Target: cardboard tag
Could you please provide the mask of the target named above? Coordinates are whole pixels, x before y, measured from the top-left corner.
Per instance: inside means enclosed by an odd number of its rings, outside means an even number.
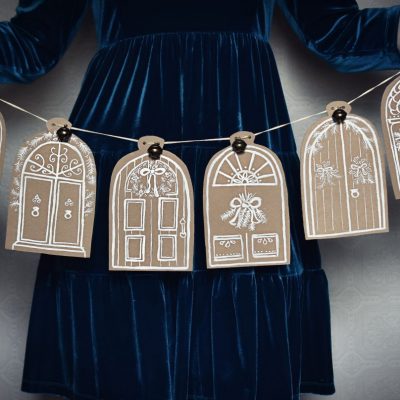
[[[160,138],[153,136],[146,136],[139,139],[139,150],[125,156],[116,164],[112,176],[110,194],[110,208],[109,212],[110,224],[109,233],[110,251],[109,270],[117,270],[192,271],[194,223],[193,210],[193,189],[188,170],[184,163],[172,153],[162,149],[164,141]],[[149,147],[154,145],[160,147],[162,151],[158,159],[151,158],[148,151]]]
[[[14,166],[10,194],[6,241],[6,248],[19,251],[88,258],[90,253],[95,208],[96,186],[96,168],[91,150],[83,141],[73,134],[67,142],[60,141],[56,133],[60,126],[66,126],[70,128],[71,124],[66,120],[57,118],[47,122],[48,132],[35,136],[24,144],[18,151]]]
[[[396,199],[400,199],[400,77],[387,87],[384,93],[381,104],[381,116],[384,138],[391,179],[393,188]]]
[[[284,173],[280,161],[276,155],[266,147],[254,144],[254,134],[247,132],[239,132],[231,136],[231,143],[238,138],[243,140],[248,144],[244,152],[239,154],[235,152],[231,146],[220,151],[211,159],[206,169],[203,195],[205,235],[208,269],[219,268],[275,265],[286,264],[290,263],[290,233],[287,191]]]
[[[328,116],[319,120],[309,128],[304,137],[301,153],[301,182],[304,226],[306,239],[318,239],[361,235],[388,231],[388,218],[387,195],[384,164],[377,133],[370,121],[350,113],[352,109],[348,103],[338,101],[327,105]],[[333,121],[332,115],[338,109],[346,110],[347,116],[342,123]]]
[[[6,139],[6,128],[4,119],[1,113],[0,114],[0,176],[1,176],[4,164],[5,149]]]

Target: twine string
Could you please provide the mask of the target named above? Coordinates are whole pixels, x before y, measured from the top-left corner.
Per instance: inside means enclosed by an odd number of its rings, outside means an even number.
[[[275,131],[281,128],[301,122],[306,120],[326,113],[326,109],[319,112],[299,118],[295,120],[285,123],[254,133],[255,137],[265,133]],[[95,131],[72,126],[71,129],[75,131],[109,137],[137,143],[138,139],[120,136],[114,134]],[[214,137],[216,138],[195,139],[165,141],[164,144],[178,144],[202,142],[229,141],[231,137]],[[369,94],[381,86],[387,83],[396,77],[400,75],[400,71],[399,71],[380,82],[376,85],[368,89],[348,102],[349,105],[357,101],[363,97]],[[0,102],[1,102],[15,109],[38,119],[46,123],[48,122],[48,120],[11,102],[7,101],[4,99],[0,98]]]

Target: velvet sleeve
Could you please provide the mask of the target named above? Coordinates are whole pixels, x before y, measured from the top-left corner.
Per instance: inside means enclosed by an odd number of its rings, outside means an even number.
[[[308,48],[333,66],[339,71],[346,72],[352,72],[372,70],[400,69],[400,53],[398,39],[398,34],[400,14],[400,6],[395,6],[384,8],[372,8],[360,9],[355,0],[276,0],[278,4],[294,31]]]
[[[64,53],[73,37],[84,14],[86,7],[87,0],[20,0],[15,16],[9,21],[0,22],[0,83],[19,82],[29,82],[43,75],[54,67]]]

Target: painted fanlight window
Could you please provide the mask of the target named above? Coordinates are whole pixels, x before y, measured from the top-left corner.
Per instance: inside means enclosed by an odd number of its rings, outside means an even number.
[[[353,114],[349,114],[343,123],[334,122],[331,117],[321,119],[311,127],[304,139],[302,153],[302,167],[301,176],[302,182],[304,226],[307,239],[357,235],[387,231],[387,205],[384,166],[379,147],[376,131],[370,122]],[[349,113],[351,109],[349,104],[343,103]]]
[[[192,266],[193,231],[193,193],[189,175],[186,166],[173,154],[164,150],[158,159],[152,159],[147,152],[148,143],[155,140],[162,143],[160,138],[144,138],[139,141],[139,150],[126,156],[118,162],[113,173],[110,197],[110,270],[191,270]]]
[[[214,156],[207,167],[204,184],[204,204],[205,232],[208,268],[238,267],[247,266],[288,264],[290,256],[289,222],[287,200],[287,193],[285,179],[280,161],[274,153],[265,147],[253,144],[254,135],[248,132],[240,132],[232,136],[238,135],[245,138],[248,143],[244,153],[238,154],[230,147],[221,151]]]
[[[388,161],[393,188],[396,199],[400,199],[400,78],[389,85],[385,91],[382,101],[381,108],[382,127],[383,129],[385,144]]]
[[[35,137],[19,150],[14,168],[14,175],[10,197],[9,216],[7,235],[7,249],[82,257],[90,257],[90,250],[95,198],[96,169],[91,151],[84,142],[73,134],[67,143],[59,141],[53,132]]]

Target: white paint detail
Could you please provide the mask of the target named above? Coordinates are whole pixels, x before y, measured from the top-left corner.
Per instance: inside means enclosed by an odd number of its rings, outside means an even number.
[[[147,154],[138,152],[137,156],[130,159],[115,172],[114,182],[111,188],[110,221],[111,236],[110,251],[110,270],[167,270],[176,271],[191,269],[191,254],[189,250],[191,241],[191,201],[188,182],[180,165],[171,158],[166,156],[167,151],[162,154],[160,160],[150,160]],[[126,227],[125,233],[121,233],[118,224],[120,217],[118,209],[121,196],[125,200],[143,202],[143,210],[154,210],[143,214],[143,225],[144,229],[140,235],[136,235],[137,227]],[[121,238],[141,236],[145,237],[146,251],[143,246],[143,255],[136,259],[123,257],[119,252]],[[171,215],[164,219],[164,208],[172,205],[174,212],[171,224],[167,220],[171,219]],[[179,202],[180,194],[184,199],[185,218],[180,216],[181,208]],[[177,258],[179,245],[184,247],[183,261]],[[172,254],[166,254],[167,243],[171,246]],[[147,226],[152,228],[146,232]],[[124,218],[126,222],[126,211]]]
[[[254,258],[277,257],[279,256],[279,235],[276,233],[271,233],[267,234],[252,234],[252,255]]]
[[[219,261],[234,260],[239,260],[244,259],[244,250],[243,239],[241,235],[215,235],[213,238],[213,249],[214,259]]]
[[[249,144],[246,148],[246,153],[251,154],[250,160],[247,166],[234,161],[240,158],[229,147],[219,153],[209,164],[205,178],[204,210],[206,235],[208,251],[207,256],[207,264],[209,268],[267,265],[288,265],[290,245],[287,240],[285,182],[283,172],[269,149],[265,149],[260,146]],[[244,195],[248,190],[255,193],[257,187],[278,186],[280,195],[282,235],[281,242],[283,253],[277,255],[281,258],[270,256],[259,256],[260,261],[251,260],[252,252],[251,247],[251,241],[247,232],[239,235],[216,235],[211,232],[211,224],[210,217],[211,213],[210,194],[210,188],[235,187],[244,187]],[[237,248],[229,253],[221,251],[222,241],[230,239],[240,241],[240,252]],[[222,219],[235,218],[236,214],[231,203],[229,208]],[[267,226],[266,214],[258,222]],[[231,175],[226,174],[227,170],[231,170]],[[230,221],[232,226],[236,219]],[[224,165],[226,170],[221,171]],[[251,224],[245,224],[248,228]],[[261,158],[265,161],[260,162]]]
[[[133,230],[144,230],[145,228],[145,220],[146,208],[146,204],[144,199],[125,199],[124,210],[124,230],[128,231]],[[129,222],[130,210],[134,207],[130,207],[133,205],[138,205],[140,208],[140,224],[136,225],[130,225]],[[138,210],[133,210],[135,211],[130,211],[132,212],[136,211]]]
[[[375,130],[365,119],[352,115],[348,115],[345,124],[333,124],[331,118],[324,119],[314,127],[304,143],[304,159],[301,167],[304,208],[304,224],[307,238],[311,239],[358,235],[364,233],[387,231],[386,202],[385,180],[381,156],[378,146],[378,140]],[[315,223],[318,216],[316,199],[313,195],[313,182],[320,182],[320,190],[327,186],[335,187],[335,182],[341,178],[345,188],[343,193],[341,189],[341,184],[337,185],[339,200],[342,207],[340,207],[341,231],[334,233],[328,232],[322,233],[321,228]],[[334,170],[330,177],[331,181],[321,179],[322,171],[316,174],[316,169],[313,165],[315,155],[323,151],[325,140],[329,140],[330,135],[335,136],[335,146],[328,154],[333,154],[333,160],[325,159],[325,166],[332,166]],[[374,201],[371,197],[372,220],[364,217],[366,228],[360,227],[360,216],[368,207],[358,207],[357,199],[361,197],[360,186],[369,185],[376,193],[376,197],[378,220],[375,225],[374,212]],[[359,150],[346,147],[344,135],[358,135]],[[341,162],[344,172],[344,177],[340,176],[337,162]],[[340,149],[342,154],[342,160],[337,160]],[[354,202],[355,211],[352,211],[351,202]],[[340,140],[336,144],[336,138],[339,134]],[[322,207],[327,206],[324,199]],[[360,156],[362,148],[364,155]],[[343,214],[347,215],[343,221]],[[335,217],[332,213],[332,222]],[[335,165],[329,163],[336,161]],[[348,228],[345,223],[347,218]],[[357,227],[352,227],[354,222]]]
[[[158,260],[162,262],[171,261],[176,261],[177,259],[177,248],[176,250],[177,242],[177,236],[175,235],[162,234],[158,235],[158,243],[157,256]],[[170,256],[166,255],[165,254],[166,249],[165,249],[167,246],[166,242],[170,242],[171,247],[172,249],[171,254]]]
[[[395,177],[396,183],[398,188],[400,188],[400,79],[398,79],[393,87],[390,91],[387,97],[384,105],[386,125],[389,135],[388,135],[390,143],[391,153],[394,161],[395,173]],[[399,27],[400,30],[400,24]]]
[[[271,162],[267,160],[256,170],[252,171],[252,166],[256,157],[260,158],[260,152],[251,148],[250,146],[247,146],[246,151],[251,153],[252,157],[247,167],[242,166],[238,156],[235,152],[227,152],[219,163],[218,171],[216,172],[212,183],[213,187],[224,186],[241,186],[246,184],[253,186],[277,186],[276,176],[275,174],[266,172],[262,174],[262,171],[268,171],[268,167],[273,168]],[[232,172],[230,176],[221,170],[226,164]],[[226,182],[219,183],[217,179],[221,176],[226,177]],[[272,178],[271,181],[265,182],[262,181],[267,178]],[[234,161],[237,165],[237,167],[234,166]]]
[[[158,230],[177,230],[178,220],[179,198],[168,198],[164,197],[158,199]],[[172,225],[168,225],[166,221],[165,212],[166,204],[173,204],[173,213],[172,217],[173,223]]]
[[[89,199],[93,198],[95,192],[91,190],[87,191],[86,186],[86,179],[94,185],[95,181],[95,168],[90,149],[78,139],[72,136],[70,142],[66,143],[54,139],[52,134],[47,133],[36,137],[26,143],[18,152],[16,163],[14,164],[15,176],[11,190],[10,208],[14,208],[18,213],[17,231],[15,242],[10,246],[15,249],[32,249],[47,251],[51,253],[76,251],[77,255],[86,256],[86,251],[83,247],[83,232],[85,228],[84,209],[93,214],[94,206],[90,204],[90,209],[86,209],[87,201],[86,195]],[[26,229],[27,217],[24,212],[29,200],[26,195],[26,189],[28,182],[34,186],[37,182],[46,182],[50,185],[46,190],[47,204],[43,203],[43,196],[38,193],[32,198],[33,207],[30,215],[35,218],[42,218],[41,207],[47,207],[47,221],[44,234],[46,240],[36,240],[26,236]],[[63,206],[68,207],[60,217],[67,222],[74,217],[73,211],[79,210],[82,215],[77,226],[77,234],[78,240],[74,242],[57,242],[55,237],[57,230],[57,223],[58,211],[61,200]],[[75,204],[70,197],[63,200],[59,198],[61,184],[79,186],[79,204]]]
[[[146,239],[145,235],[126,235],[125,240],[125,260],[128,262],[144,262],[145,252]],[[135,241],[139,243],[138,248],[139,252],[135,255],[132,255],[130,251],[130,247],[131,243]]]
[[[251,231],[255,231],[255,226],[259,224],[266,224],[267,218],[264,212],[261,208],[262,201],[261,197],[256,196],[252,193],[240,193],[239,196],[233,198],[229,204],[230,209],[226,211],[220,216],[222,221],[228,221],[230,225],[231,225],[238,229],[247,229]]]

